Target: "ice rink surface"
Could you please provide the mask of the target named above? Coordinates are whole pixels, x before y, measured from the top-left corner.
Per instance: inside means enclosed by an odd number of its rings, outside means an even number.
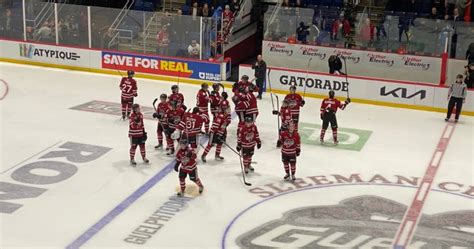
[[[346,110],[338,112],[341,144],[334,147],[330,130],[326,133],[326,144],[319,144],[319,108],[321,100],[308,98],[300,119],[300,133],[302,137],[302,152],[297,164],[297,182],[285,182],[280,150],[275,147],[277,136],[277,119],[271,112],[272,106],[268,93],[259,104],[260,113],[257,122],[263,145],[254,157],[256,171],[247,176],[251,187],[243,186],[239,158],[225,146],[222,153],[224,162],[213,161],[214,149],[210,152],[206,165],[199,161],[199,175],[205,187],[204,193],[199,196],[193,183],[188,180],[187,198],[176,198],[176,191],[179,185],[177,173],[173,171],[173,159],[162,150],[155,150],[157,125],[149,113],[145,123],[148,134],[147,155],[152,164],[143,164],[139,155],[136,169],[129,166],[128,122],[119,120],[117,105],[120,100],[119,77],[0,63],[0,78],[9,83],[9,93],[0,103],[1,122],[0,209],[0,248],[318,248],[392,248],[395,243],[400,248],[474,248],[474,118],[465,116],[456,124],[444,122],[444,114],[351,103]],[[138,78],[138,97],[135,102],[147,108],[162,93],[170,93],[171,83]],[[187,106],[194,106],[198,85],[179,84]],[[228,144],[235,147],[236,119],[228,129]]]

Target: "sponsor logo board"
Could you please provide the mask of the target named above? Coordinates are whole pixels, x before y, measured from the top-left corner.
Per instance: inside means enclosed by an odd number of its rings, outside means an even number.
[[[178,59],[165,57],[141,55],[110,52],[102,52],[102,68],[117,70],[133,70],[137,72],[160,75],[171,76],[204,80],[217,81],[221,81],[220,64],[198,61],[194,61],[183,59]]]

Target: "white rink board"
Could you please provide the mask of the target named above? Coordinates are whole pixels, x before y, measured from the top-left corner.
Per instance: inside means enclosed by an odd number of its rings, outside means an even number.
[[[379,80],[367,78],[355,77],[348,77],[349,83],[346,82],[346,77],[342,76],[300,71],[282,68],[270,67],[270,84],[273,89],[288,91],[290,84],[297,83],[298,91],[302,92],[305,84],[307,93],[327,96],[328,90],[334,90],[339,97],[345,97],[347,93],[347,85],[349,89],[350,97],[365,100],[424,107],[445,108],[447,105],[447,99],[448,87],[433,86],[418,84],[392,82],[387,80]],[[466,102],[463,106],[463,110],[471,112],[474,111],[474,91],[469,90]],[[254,72],[249,65],[240,65],[239,70],[239,78],[243,75],[249,75],[250,79],[253,79]],[[269,90],[269,83],[267,78],[267,90]]]

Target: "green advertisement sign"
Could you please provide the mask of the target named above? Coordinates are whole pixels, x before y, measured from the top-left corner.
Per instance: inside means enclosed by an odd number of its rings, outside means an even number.
[[[372,131],[356,129],[346,128],[338,128],[338,136],[339,144],[335,145],[333,142],[332,131],[330,127],[327,130],[325,136],[324,143],[320,143],[320,137],[321,125],[312,124],[308,123],[302,123],[300,122],[298,130],[301,138],[301,143],[305,144],[321,146],[333,147],[339,149],[358,151],[361,151],[364,146],[372,133]]]

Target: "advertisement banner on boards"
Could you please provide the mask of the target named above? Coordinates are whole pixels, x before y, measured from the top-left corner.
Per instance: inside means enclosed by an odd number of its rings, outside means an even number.
[[[103,51],[102,54],[102,68],[108,69],[125,70],[133,70],[137,72],[152,74],[178,77],[214,81],[221,81],[221,67],[219,63],[214,63],[202,61],[181,59],[165,57],[122,53]]]
[[[268,41],[263,41],[262,54],[267,63],[273,66],[282,67],[289,67],[293,69],[302,70],[308,67],[308,63],[311,58],[310,68],[312,71],[329,72],[328,60],[331,55],[338,55],[343,61],[345,59],[350,72],[349,73],[353,75],[386,78],[397,80],[407,80],[417,82],[439,83],[441,63],[442,58],[401,54],[359,50],[298,44],[291,44],[282,42]]]
[[[315,94],[326,96],[330,90],[334,90],[338,98],[343,99],[347,97],[348,91],[351,98],[400,104],[404,104],[417,106],[442,107],[446,105],[447,88],[417,84],[412,84],[400,82],[391,82],[386,80],[382,80],[350,77],[346,80],[345,76],[330,75],[299,71],[281,68],[271,68],[270,75],[266,82],[268,90],[270,86],[275,90],[279,90],[288,91],[291,85],[297,85],[297,90],[301,95],[306,85],[306,93]],[[245,74],[252,75],[253,71],[250,65],[241,65],[239,68],[239,77]],[[466,103],[470,103],[474,100],[468,98],[474,95],[474,91],[469,91]],[[465,105],[465,111],[471,111],[474,109]]]
[[[71,66],[90,67],[90,54],[97,51],[92,51],[85,49],[47,45],[42,44],[2,40],[1,45],[0,56],[4,58],[8,58],[28,61]]]

